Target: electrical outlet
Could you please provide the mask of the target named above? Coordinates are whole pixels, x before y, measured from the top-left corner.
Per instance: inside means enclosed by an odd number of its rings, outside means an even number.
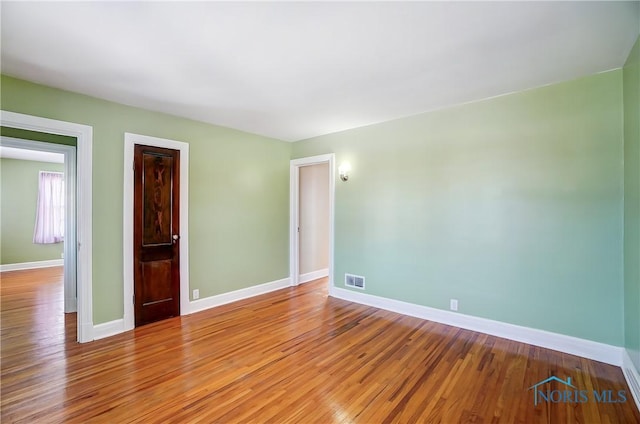
[[[199,299],[199,289],[194,289],[193,292],[193,296],[192,296],[194,300]]]
[[[456,299],[450,299],[450,310],[455,311],[459,310],[458,309],[458,300]]]

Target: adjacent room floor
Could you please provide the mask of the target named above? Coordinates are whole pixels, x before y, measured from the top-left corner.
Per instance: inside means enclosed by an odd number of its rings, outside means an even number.
[[[124,422],[317,423],[503,422],[508,423],[640,423],[640,417],[619,368],[583,358],[380,310],[327,297],[326,279],[283,290],[191,315],[148,325],[117,336],[85,344],[76,343],[75,314],[62,314],[62,268],[8,272],[1,274],[2,335],[1,340],[1,417],[3,423],[24,422]],[[627,394],[626,402],[547,402],[542,399],[535,406],[532,385],[551,377],[570,378],[579,390],[611,391],[613,401],[621,389]],[[543,385],[545,391],[566,390],[562,384],[556,381]]]

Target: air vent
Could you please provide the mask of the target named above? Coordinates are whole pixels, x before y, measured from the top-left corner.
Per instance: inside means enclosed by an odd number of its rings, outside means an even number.
[[[629,368],[627,370],[627,381],[631,390],[632,393],[636,393],[639,397],[640,395],[640,383],[637,379],[636,381],[635,375],[632,370]],[[637,396],[636,399],[640,399]]]
[[[365,288],[365,277],[351,274],[345,274],[345,286],[350,287],[356,288],[364,290]]]

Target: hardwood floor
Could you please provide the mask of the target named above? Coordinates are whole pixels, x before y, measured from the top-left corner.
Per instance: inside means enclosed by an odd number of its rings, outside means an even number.
[[[62,317],[62,274],[60,269],[5,272],[1,276],[1,417],[3,423],[24,422],[101,422],[308,423],[406,423],[414,422],[535,423],[639,423],[640,417],[619,368],[582,358],[326,297],[326,279],[191,315],[149,325],[114,337],[85,344],[75,343],[75,316]],[[613,391],[614,399],[620,389],[626,391],[626,403],[598,403],[591,397],[582,403],[548,403],[543,401],[534,407],[534,393],[529,387],[553,375],[564,380],[569,376],[577,390]],[[545,389],[564,391],[564,385],[552,381]]]

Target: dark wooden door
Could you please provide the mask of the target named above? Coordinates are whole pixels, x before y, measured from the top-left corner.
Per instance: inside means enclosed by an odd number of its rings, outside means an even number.
[[[134,289],[135,325],[137,326],[180,315],[179,226],[179,151],[170,149],[139,145],[135,145],[134,168]]]

